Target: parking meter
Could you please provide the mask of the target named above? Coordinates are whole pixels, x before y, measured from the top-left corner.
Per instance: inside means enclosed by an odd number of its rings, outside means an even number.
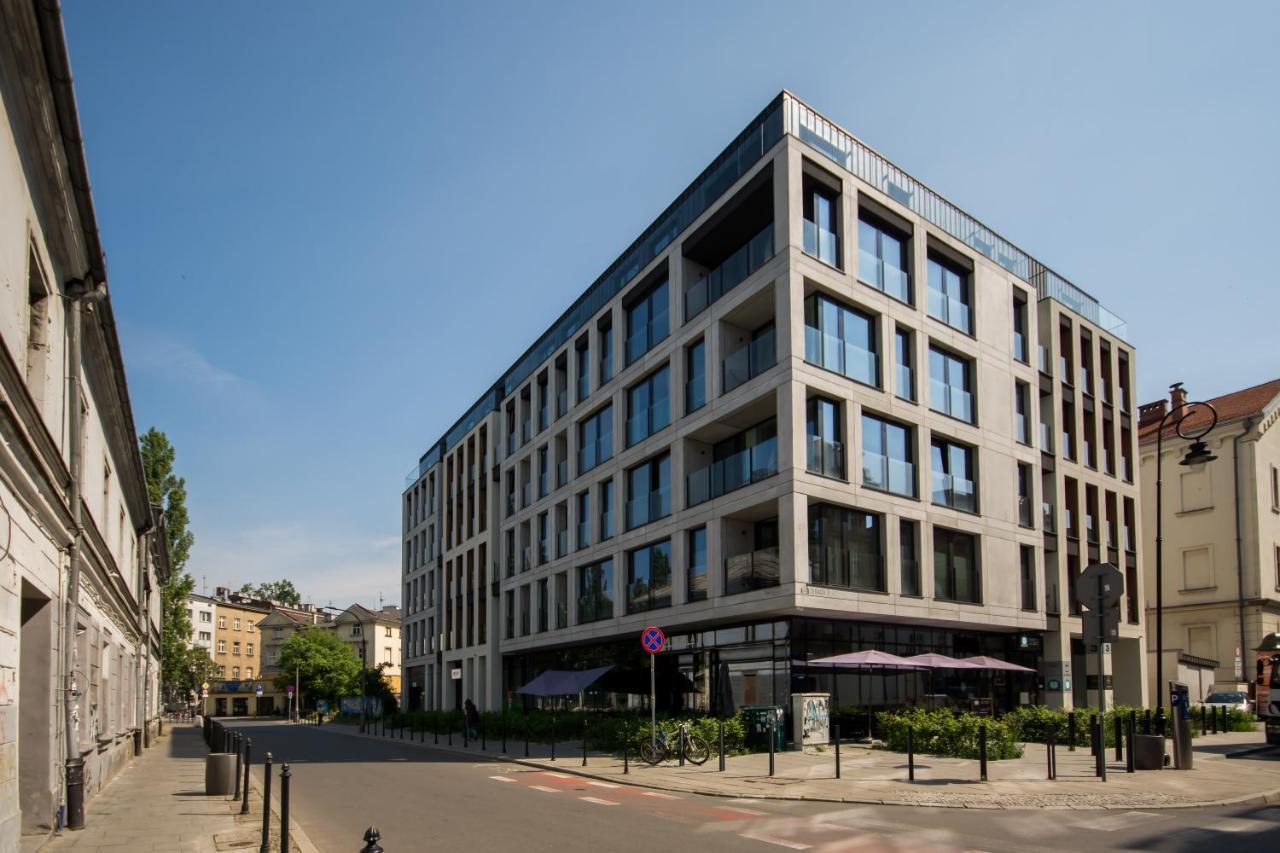
[[[1191,724],[1192,715],[1189,688],[1187,684],[1174,681],[1169,681],[1169,692],[1174,752],[1174,769],[1191,770],[1193,762]]]

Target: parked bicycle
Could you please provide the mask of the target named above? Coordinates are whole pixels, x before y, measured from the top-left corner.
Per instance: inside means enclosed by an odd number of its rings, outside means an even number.
[[[663,761],[679,755],[682,747],[685,760],[699,766],[707,761],[711,753],[710,747],[705,740],[690,731],[686,724],[681,724],[674,735],[660,730],[654,738],[645,737],[640,741],[639,748],[640,757],[649,764],[655,766]]]

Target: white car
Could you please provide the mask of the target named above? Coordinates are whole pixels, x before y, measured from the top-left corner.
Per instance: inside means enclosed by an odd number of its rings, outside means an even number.
[[[1242,711],[1247,713],[1252,710],[1252,704],[1244,692],[1215,692],[1209,694],[1202,704],[1210,709],[1225,708]]]

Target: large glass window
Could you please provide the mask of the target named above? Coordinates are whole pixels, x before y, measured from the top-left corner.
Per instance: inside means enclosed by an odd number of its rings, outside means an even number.
[[[931,443],[932,477],[932,500],[934,504],[970,512],[977,512],[975,453],[973,448],[953,442],[935,435]]]
[[[635,613],[670,606],[671,602],[672,577],[670,560],[671,556],[671,542],[667,539],[656,543],[628,552],[627,595],[627,613]]]
[[[914,459],[914,436],[911,428],[864,412],[862,425],[863,482],[866,486],[910,497],[916,497],[916,483]]]
[[[549,461],[549,447],[545,445],[538,449],[537,459],[538,467],[538,491],[539,497],[544,497],[550,492]]]
[[[1035,550],[1033,546],[1027,545],[1019,545],[1020,563],[1020,577],[1021,609],[1029,611],[1037,611],[1036,584],[1036,571]]]
[[[540,565],[549,561],[549,515],[546,511],[537,515],[537,534],[538,562]]]
[[[928,259],[928,311],[929,315],[967,334],[973,334],[971,293],[968,272],[939,256],[930,255]]]
[[[578,494],[576,500],[576,548],[581,549],[590,545],[590,494],[588,490]]]
[[[750,342],[726,356],[723,362],[723,373],[722,392],[727,393],[772,367],[776,364],[776,337],[774,324],[771,322],[753,331]]]
[[[707,392],[705,367],[706,351],[705,340],[700,340],[685,349],[686,370],[685,397],[685,411],[687,415],[705,405]]]
[[[1017,487],[1018,517],[1020,525],[1027,528],[1034,528],[1034,507],[1033,482],[1032,465],[1019,462],[1017,466]]]
[[[598,326],[599,356],[599,383],[602,385],[610,380],[613,375],[613,335],[611,318],[605,317]]]
[[[858,224],[859,256],[859,278],[866,283],[906,303],[912,303],[909,272],[910,266],[906,238],[873,216],[862,211]]]
[[[560,572],[555,575],[554,593],[555,597],[555,629],[561,629],[568,627],[568,572]]]
[[[578,424],[578,475],[588,471],[611,457],[613,448],[612,427],[612,405],[607,405],[595,414]]]
[[[901,594],[905,596],[922,596],[922,591],[918,535],[919,523],[902,518],[899,522],[899,530]]]
[[[872,386],[879,387],[878,347],[874,317],[815,293],[805,299],[805,357],[807,361]]]
[[[537,611],[536,630],[539,632],[546,632],[549,628],[549,581],[546,577],[537,581],[537,598],[536,607]]]
[[[895,360],[896,374],[895,393],[899,398],[910,401],[915,401],[914,352],[912,334],[908,329],[896,328],[894,341],[895,347]]]
[[[686,557],[688,562],[687,571],[687,600],[690,602],[706,600],[708,596],[707,571],[707,528],[704,526],[688,531]]]
[[[666,338],[669,332],[668,301],[668,283],[664,281],[651,289],[627,310],[626,362],[628,366],[658,343]]]
[[[1015,439],[1019,442],[1025,444],[1031,444],[1030,417],[1030,386],[1025,382],[1015,381],[1014,399],[1015,417]]]
[[[1029,363],[1028,319],[1028,299],[1020,289],[1014,288],[1012,311],[1013,335],[1013,354],[1016,359],[1024,363]]]
[[[803,190],[803,251],[832,266],[840,266],[837,217],[838,205],[838,193],[815,180],[806,177]]]
[[[612,587],[613,583],[613,562],[611,558],[578,569],[578,624],[585,624],[613,617]]]
[[[974,423],[974,410],[972,388],[972,372],[970,363],[962,357],[936,347],[929,348],[930,368],[930,409],[967,422]]]
[[[886,592],[882,540],[881,515],[829,504],[815,504],[809,508],[809,561],[811,582],[817,585]]]
[[[670,464],[670,453],[663,453],[662,455],[632,468],[627,471],[626,525],[628,530],[669,515],[671,511]]]
[[[613,512],[614,502],[614,482],[611,478],[601,482],[599,489],[599,510],[600,514],[599,521],[599,538],[601,542],[611,538],[614,534]]]
[[[933,531],[935,584],[934,597],[941,600],[971,603],[981,603],[981,581],[977,558],[978,548],[978,538],[971,534],[935,527]]]
[[[628,389],[628,405],[627,438],[628,446],[633,445],[668,425],[670,421],[669,388],[669,367],[665,366]]]
[[[845,475],[844,453],[841,408],[838,402],[822,397],[811,397],[807,403],[806,427],[807,449],[807,471],[824,476],[843,479]]]
[[[714,445],[711,465],[689,473],[686,479],[687,507],[699,504],[778,473],[777,425],[775,417],[769,419]]]
[[[576,359],[576,389],[577,403],[586,400],[589,394],[589,368],[590,360],[588,339],[585,334],[577,343],[575,353]]]

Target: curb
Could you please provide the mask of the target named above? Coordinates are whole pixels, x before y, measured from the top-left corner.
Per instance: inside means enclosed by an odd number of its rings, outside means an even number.
[[[822,803],[891,806],[905,808],[939,808],[1005,811],[1038,811],[1051,810],[1108,811],[1189,809],[1223,807],[1248,804],[1265,805],[1280,803],[1280,787],[1221,800],[1151,804],[1134,802],[1097,805],[1074,805],[1068,802],[1045,805],[1018,805],[941,802],[917,802],[908,800],[867,797],[836,797],[816,795],[789,795],[770,792],[736,792],[718,791],[691,786],[675,787],[637,781],[630,776],[622,777],[590,772],[581,768],[557,764],[548,766],[548,762],[505,755],[473,752],[414,741],[400,741],[396,743],[413,745],[418,748],[494,762],[504,762],[545,770],[553,769],[558,772],[583,778],[658,791],[684,793],[717,798],[734,799],[744,796],[762,800],[795,801]],[[372,735],[343,731],[339,725],[326,729],[351,737],[380,741],[385,739]]]

